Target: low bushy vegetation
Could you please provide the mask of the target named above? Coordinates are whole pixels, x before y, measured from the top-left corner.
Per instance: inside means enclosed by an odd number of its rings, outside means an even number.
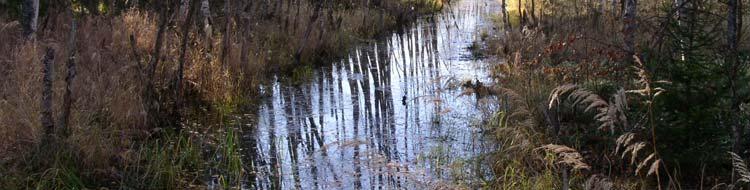
[[[747,181],[741,179],[747,166],[742,165],[748,156],[747,125],[750,118],[746,108],[750,101],[748,64],[750,60],[747,36],[748,27],[741,25],[749,20],[747,8],[736,8],[739,19],[731,20],[732,6],[714,1],[637,1],[636,31],[628,32],[627,6],[608,1],[587,2],[549,1],[539,0],[535,11],[529,11],[530,1],[524,1],[524,12],[537,15],[510,18],[499,16],[496,23],[498,31],[485,42],[484,53],[504,58],[494,72],[497,84],[493,87],[504,101],[504,108],[490,124],[501,147],[492,161],[495,179],[491,187],[498,189],[738,189],[747,188]],[[627,47],[629,34],[634,34],[634,48]],[[726,26],[734,21],[739,23],[736,32]]]

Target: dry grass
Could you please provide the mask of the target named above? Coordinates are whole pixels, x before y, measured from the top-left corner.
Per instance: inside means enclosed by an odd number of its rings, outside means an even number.
[[[138,65],[130,53],[131,49],[128,40],[129,33],[136,34],[144,37],[149,34],[148,16],[138,12],[128,12],[122,16],[108,21],[98,18],[82,19],[77,36],[78,55],[76,61],[78,71],[72,87],[74,103],[70,121],[72,133],[65,141],[73,147],[71,151],[80,153],[81,170],[90,171],[106,176],[111,175],[110,167],[115,166],[118,155],[130,147],[130,139],[143,136],[148,129],[145,125],[145,116],[140,99],[141,89]],[[56,119],[60,115],[62,94],[65,87],[64,80],[68,51],[64,44],[69,29],[70,17],[55,17],[55,30],[45,32],[37,42],[12,42],[16,46],[4,46],[0,57],[7,57],[11,59],[4,68],[8,75],[0,76],[0,84],[3,88],[0,106],[0,133],[3,137],[0,153],[4,159],[2,165],[22,162],[42,139],[42,133],[40,121],[41,79],[41,50],[45,47],[53,47],[56,51],[53,75],[53,114]],[[18,165],[7,169],[22,169],[25,165]],[[18,35],[9,37],[21,39]],[[140,27],[144,31],[135,31]],[[135,51],[147,51],[139,48]]]
[[[260,1],[250,8],[253,12],[240,12],[230,25],[231,29],[226,60],[221,60],[223,31],[222,24],[214,24],[214,33],[204,34],[196,29],[187,34],[182,34],[172,28],[166,31],[161,57],[151,57],[158,28],[158,14],[140,9],[129,9],[118,15],[97,16],[83,15],[78,20],[75,45],[77,74],[72,83],[73,100],[70,118],[70,135],[62,140],[66,146],[59,151],[41,152],[36,150],[43,137],[40,121],[41,105],[42,50],[49,46],[56,50],[53,71],[53,114],[55,119],[60,115],[67,71],[65,64],[70,53],[67,44],[72,18],[67,12],[51,16],[45,29],[38,34],[38,40],[23,42],[18,22],[0,21],[0,77],[0,166],[0,176],[9,176],[0,182],[11,187],[72,188],[118,184],[122,187],[145,181],[164,187],[190,187],[202,181],[194,179],[202,175],[194,173],[205,166],[199,151],[210,146],[209,140],[184,133],[168,134],[159,126],[148,125],[149,116],[144,106],[145,68],[152,59],[161,59],[153,79],[160,106],[168,111],[174,100],[174,82],[181,39],[187,35],[189,39],[185,72],[186,95],[188,99],[187,123],[199,123],[188,127],[220,128],[224,121],[213,117],[231,114],[239,104],[251,103],[258,94],[257,90],[273,73],[286,73],[304,65],[309,65],[342,55],[353,44],[376,37],[380,33],[394,28],[435,7],[418,8],[416,13],[405,7],[435,5],[432,1],[390,1],[378,8],[355,5],[351,7],[323,7],[316,22],[309,22],[316,9],[309,1],[299,1],[298,5],[282,5],[277,14],[270,16]],[[40,165],[36,158],[45,154],[56,162]],[[235,136],[230,135],[222,142],[234,144]],[[196,131],[216,131],[211,129],[188,129]],[[152,136],[157,132],[168,137]],[[121,180],[130,177],[141,181]],[[294,58],[299,50],[299,62]],[[171,28],[181,26],[177,21]]]

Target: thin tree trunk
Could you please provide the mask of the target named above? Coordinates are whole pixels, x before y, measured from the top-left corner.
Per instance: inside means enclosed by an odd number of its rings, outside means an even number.
[[[235,16],[234,9],[231,4],[231,0],[226,0],[225,7],[226,17],[225,24],[225,28],[223,36],[222,45],[222,53],[221,58],[222,66],[226,66],[227,62],[226,58],[229,53],[231,34],[232,25],[232,21]]]
[[[530,0],[531,6],[530,11],[531,21],[533,26],[537,26],[538,25],[538,21],[535,12],[536,12],[535,9],[536,9],[535,4],[535,0]]]
[[[289,12],[291,12],[291,7],[293,3],[293,1],[289,0],[291,1],[286,1],[286,8],[282,8],[284,7],[283,2],[282,3],[281,9],[283,13],[283,29],[285,32],[288,28],[290,23]]]
[[[59,120],[60,130],[62,135],[67,135],[69,131],[69,119],[71,108],[73,103],[72,96],[72,82],[76,75],[76,70],[75,66],[76,54],[77,48],[76,43],[77,25],[75,15],[71,13],[72,17],[71,26],[72,28],[70,33],[68,49],[70,50],[66,66],[67,68],[67,74],[65,80],[66,84],[65,91],[62,101],[63,101],[62,112]]]
[[[738,57],[738,38],[741,28],[738,21],[741,19],[740,14],[741,11],[738,0],[728,0],[727,4],[729,9],[727,17],[727,35],[729,54],[726,59],[728,64],[731,66],[729,82],[733,100],[732,101],[732,109],[735,114],[741,113],[740,107],[741,101],[738,96],[736,81],[737,82],[738,71],[741,67]],[[735,117],[732,125],[732,151],[739,154],[742,154],[742,138],[744,130],[744,127],[739,117]]]
[[[314,23],[316,22],[320,14],[320,12],[322,5],[320,4],[316,4],[314,9],[313,14],[310,19],[310,21],[307,26],[304,35],[303,40],[300,46],[296,52],[294,56],[296,64],[300,64],[301,60],[301,56],[302,52],[306,46],[309,38],[309,36],[313,28]]]
[[[506,31],[511,29],[512,27],[509,18],[509,14],[507,9],[507,5],[506,1],[508,0],[501,0],[501,9],[503,16],[503,23],[504,21],[506,26],[505,29]]]
[[[623,32],[624,44],[628,59],[632,59],[635,52],[635,35],[637,28],[637,23],[636,19],[637,15],[637,0],[622,0],[626,3],[626,8],[623,19],[624,25]]]
[[[612,15],[614,19],[615,17],[615,20],[619,17],[618,13],[617,4],[618,6],[617,0],[612,0]]]
[[[522,30],[525,24],[523,19],[524,19],[522,8],[522,0],[518,0],[518,7],[519,23],[519,30]]]
[[[569,178],[569,173],[568,168],[567,166],[563,166],[562,175],[562,186],[561,190],[568,190],[570,189]]]
[[[739,40],[743,40],[742,39],[743,30],[742,32],[743,27],[743,23],[744,17],[743,12],[744,8],[742,2],[743,4],[743,0],[738,0],[737,3],[737,9],[736,7],[737,12],[736,16],[737,20],[737,29],[736,27],[737,35],[737,42],[739,43]],[[739,44],[737,44],[734,46],[738,48]]]
[[[52,67],[54,62],[55,56],[55,50],[48,47],[42,62],[43,66],[43,80],[41,106],[41,124],[45,131],[45,135],[51,136],[54,131],[54,123],[52,115],[52,78],[52,74],[53,70]]]
[[[37,31],[38,26],[39,6],[39,0],[23,0],[22,7],[22,16],[23,34],[26,39],[30,39],[34,37],[34,36]]]
[[[213,21],[211,17],[210,5],[208,0],[201,0],[200,9],[200,16],[199,21],[200,20],[199,25],[202,29],[202,33],[204,46],[203,56],[206,60],[207,63],[211,63],[213,60],[213,35],[213,26],[212,28]],[[192,22],[191,20],[187,22]],[[203,77],[204,75],[200,75]]]
[[[676,10],[676,17],[677,22],[678,30],[685,30],[689,27],[683,26],[686,24],[685,23],[689,22],[688,16],[686,12],[688,4],[685,0],[674,0],[674,7]],[[686,43],[684,39],[680,37],[678,47],[679,45],[678,53],[681,61],[686,61],[686,52],[685,54]]]
[[[178,15],[176,16],[178,21],[183,22],[185,21],[189,10],[190,0],[179,0],[179,6],[176,13]],[[164,2],[165,4],[167,3],[165,2]]]
[[[246,17],[239,17],[241,25],[238,25],[238,31],[241,26],[244,35],[241,35],[243,40],[242,42],[240,56],[240,62],[241,72],[245,74],[245,76],[250,76],[246,74],[248,73],[249,55],[250,44],[251,36],[249,35],[252,30],[252,23],[250,18]],[[252,12],[248,13],[243,13],[247,15],[252,15],[254,9],[248,9]],[[253,6],[251,2],[247,2],[251,4],[246,4],[245,7],[249,7]],[[253,78],[247,78],[251,80]],[[249,83],[252,84],[252,81]]]
[[[292,32],[296,34],[298,27],[298,22],[300,13],[300,9],[301,5],[300,6],[300,1],[297,1],[295,2],[296,6],[296,12],[293,23],[293,27]]]
[[[201,25],[203,28],[203,33],[205,38],[205,42],[208,44],[207,50],[211,51],[211,39],[213,31],[212,25],[213,23],[212,17],[211,19],[210,5],[208,0],[201,0],[201,5],[200,9],[201,17]]]
[[[191,0],[190,10],[189,11],[185,22],[182,29],[182,33],[181,52],[179,59],[179,64],[177,72],[177,78],[175,86],[176,88],[176,99],[175,110],[173,110],[177,115],[177,121],[180,121],[181,112],[183,101],[183,84],[185,61],[186,63],[189,38],[189,34],[192,24],[193,24],[192,19],[195,14],[199,0]],[[181,128],[179,122],[176,126],[179,131]]]
[[[146,72],[146,86],[143,99],[145,108],[147,113],[149,122],[155,122],[157,118],[158,109],[155,105],[158,103],[156,99],[156,90],[154,86],[154,79],[155,71],[161,58],[161,52],[162,46],[164,39],[164,34],[167,28],[169,11],[168,5],[165,1],[161,1],[160,5],[159,26],[154,46],[154,50],[151,56],[151,60],[147,67]]]
[[[738,21],[738,15],[740,11],[738,5],[738,0],[728,0],[727,5],[728,3],[729,9],[727,19],[727,28],[728,26],[727,38],[729,46],[731,53],[736,53],[738,44],[737,37],[739,32]],[[731,55],[734,56],[736,55]]]
[[[626,15],[626,10],[627,12],[626,7],[627,1],[630,1],[628,0],[620,0],[620,15],[617,16],[624,16],[625,13]]]
[[[362,22],[360,23],[367,23],[367,17],[369,17],[369,1],[367,0],[363,0],[363,9],[365,9],[364,12],[365,13],[362,18]],[[363,27],[365,27],[365,31],[369,31],[367,27],[369,26],[368,24],[364,24]]]

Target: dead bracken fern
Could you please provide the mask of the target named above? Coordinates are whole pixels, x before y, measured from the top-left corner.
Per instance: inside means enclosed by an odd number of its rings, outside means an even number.
[[[733,168],[733,169],[738,175],[738,177],[737,182],[742,183],[750,183],[750,171],[747,166],[745,162],[740,156],[733,152],[728,152],[732,158]]]
[[[635,175],[639,175],[643,169],[647,166],[649,166],[649,171],[645,174],[648,176],[656,174],[658,176],[659,168],[661,165],[661,160],[656,152],[651,153],[643,159],[639,161],[639,153],[646,148],[649,143],[645,141],[641,141],[635,140],[637,134],[632,132],[628,132],[621,135],[617,138],[615,146],[616,146],[614,154],[620,154],[620,158],[624,160],[629,161],[629,163],[634,165],[637,164],[637,167],[634,173]],[[622,152],[619,151],[622,149]]]
[[[574,106],[585,106],[584,112],[595,110],[595,114],[594,119],[600,123],[599,129],[608,129],[613,131],[618,123],[624,128],[628,128],[627,118],[625,112],[628,106],[625,97],[624,90],[619,90],[613,97],[611,101],[607,101],[597,94],[573,84],[567,84],[555,88],[551,93],[549,99],[549,107],[550,109],[561,104],[565,100]]]
[[[583,158],[580,153],[576,150],[567,146],[563,145],[552,144],[548,144],[536,149],[544,149],[548,153],[553,153],[558,156],[557,163],[565,165],[570,167],[574,170],[587,170],[591,167],[583,161]]]
[[[750,169],[748,169],[747,165],[741,156],[740,156],[735,153],[731,151],[727,153],[730,155],[732,163],[732,168],[733,172],[732,176],[735,176],[736,180],[732,183],[720,183],[716,185],[711,188],[712,190],[717,189],[743,189],[743,185],[750,183]]]
[[[626,159],[627,154],[631,154],[629,160],[630,164],[635,164],[638,160],[638,155],[641,150],[646,147],[647,143],[642,141],[633,141],[636,134],[631,132],[629,132],[620,136],[616,141],[616,145],[615,154],[618,154],[621,147],[624,148],[621,154],[621,159]],[[650,166],[646,176],[658,174],[658,169],[661,161],[655,153],[652,153],[644,159],[638,162],[637,169],[636,167],[635,174],[638,175],[641,170],[645,168],[645,166]]]

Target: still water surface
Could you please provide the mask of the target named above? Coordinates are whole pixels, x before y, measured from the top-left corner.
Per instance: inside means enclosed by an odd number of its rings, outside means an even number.
[[[488,172],[471,162],[479,156],[491,151],[493,145],[483,139],[479,126],[498,108],[493,99],[478,99],[473,96],[461,96],[460,82],[468,80],[490,82],[489,65],[482,60],[474,59],[468,47],[480,37],[482,31],[488,31],[492,26],[489,15],[500,9],[494,0],[456,0],[441,13],[418,21],[404,29],[378,41],[362,45],[351,52],[349,56],[329,66],[315,69],[312,79],[302,84],[274,83],[266,89],[273,95],[262,102],[257,113],[257,125],[243,134],[244,154],[255,171],[247,188],[272,189],[420,189],[453,183],[464,178],[472,179],[476,173]]]

